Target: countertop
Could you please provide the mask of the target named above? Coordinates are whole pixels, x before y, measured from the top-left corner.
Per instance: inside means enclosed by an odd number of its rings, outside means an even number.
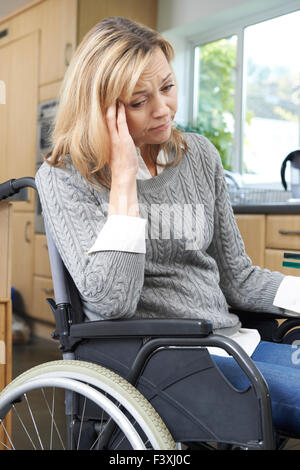
[[[294,203],[280,202],[275,203],[270,203],[252,204],[232,205],[235,214],[300,214],[300,202]]]
[[[228,189],[229,195],[233,209],[236,214],[300,214],[300,199],[293,199],[292,191],[284,191],[280,189],[272,189],[248,187],[232,188],[232,187]]]

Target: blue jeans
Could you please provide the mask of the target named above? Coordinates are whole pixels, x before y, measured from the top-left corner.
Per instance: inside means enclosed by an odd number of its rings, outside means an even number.
[[[262,341],[258,346],[251,357],[267,382],[269,388],[272,405],[272,411],[274,426],[278,429],[291,433],[300,437],[300,347],[295,347],[294,345],[280,344]],[[249,386],[249,382],[247,378],[233,359],[228,357],[214,356],[214,360],[227,379],[238,389],[243,390]]]

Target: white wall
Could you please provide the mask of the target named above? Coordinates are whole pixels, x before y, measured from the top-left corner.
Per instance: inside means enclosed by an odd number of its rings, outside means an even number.
[[[177,29],[177,34],[186,35],[190,35],[216,27],[235,22],[248,17],[254,16],[260,13],[266,12],[267,14],[278,8],[289,8],[292,4],[295,8],[300,8],[300,0],[202,0],[159,0],[158,9],[158,30],[162,32]]]

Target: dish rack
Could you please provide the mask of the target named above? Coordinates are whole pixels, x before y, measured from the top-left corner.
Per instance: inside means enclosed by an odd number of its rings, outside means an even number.
[[[249,205],[277,203],[284,203],[293,202],[292,197],[291,191],[276,190],[261,188],[241,188],[229,187],[228,190],[230,198],[232,205]]]

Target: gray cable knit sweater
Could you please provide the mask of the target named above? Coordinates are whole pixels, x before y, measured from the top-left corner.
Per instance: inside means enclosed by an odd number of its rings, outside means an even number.
[[[44,163],[35,177],[44,214],[56,244],[64,262],[75,282],[81,295],[87,320],[126,318],[203,318],[211,321],[215,330],[227,334],[235,332],[240,326],[238,318],[228,312],[227,304],[237,308],[254,311],[282,313],[282,309],[272,306],[275,294],[284,276],[278,272],[272,272],[253,266],[244,249],[244,245],[237,227],[229,199],[220,158],[214,146],[204,137],[196,134],[185,134],[189,149],[178,166],[166,168],[159,176],[146,180],[137,180],[138,198],[141,217],[147,219],[146,240],[146,254],[117,251],[103,251],[87,254],[108,217],[109,190],[100,184],[95,190],[73,166],[70,159],[63,168],[55,168]]]

